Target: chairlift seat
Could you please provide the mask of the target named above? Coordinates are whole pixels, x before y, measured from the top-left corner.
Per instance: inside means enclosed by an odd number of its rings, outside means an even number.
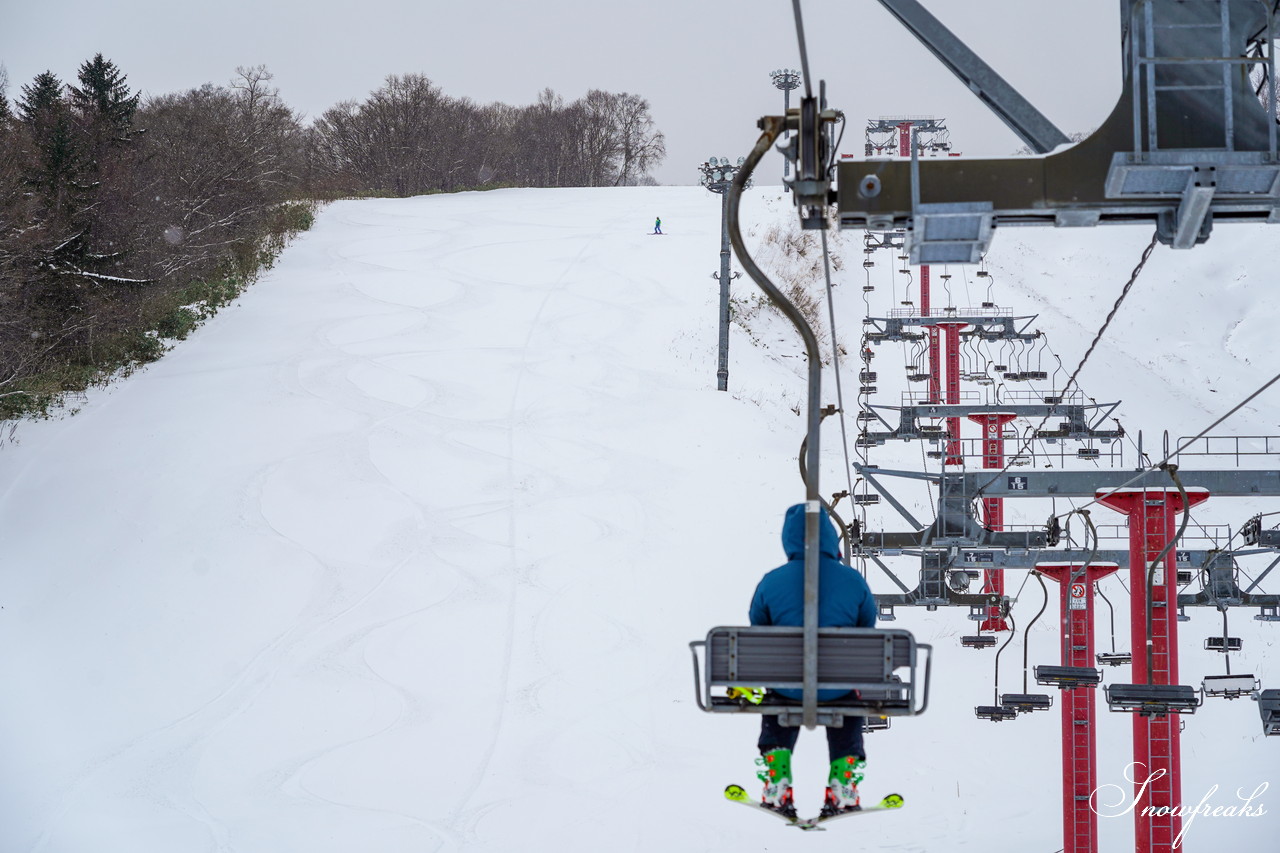
[[[994,647],[998,641],[996,637],[992,635],[980,635],[967,635],[961,637],[961,645],[968,648],[983,649]]]
[[[880,496],[877,494],[855,494],[853,497],[855,505],[871,505],[878,504],[880,500]]]
[[[1253,694],[1259,689],[1260,683],[1253,674],[1240,674],[1238,675],[1215,675],[1205,676],[1202,687],[1204,695],[1234,699]]]
[[[1152,684],[1112,684],[1105,688],[1106,700],[1111,711],[1136,713],[1142,716],[1162,716],[1172,713],[1183,713],[1194,714],[1203,702],[1203,698],[1191,685]]]
[[[1204,639],[1204,649],[1210,651],[1214,651],[1226,653],[1240,651],[1242,648],[1242,638],[1238,637],[1226,637],[1224,643],[1224,637],[1220,636],[1211,636]]]
[[[1020,713],[1027,713],[1039,710],[1049,710],[1053,704],[1051,695],[1046,694],[1004,694],[999,698],[1003,707],[1010,708]]]
[[[1262,690],[1258,697],[1259,708],[1265,735],[1270,736],[1280,735],[1280,689]]]
[[[1100,459],[1100,450],[1097,448],[1079,448],[1077,451],[1077,457],[1086,460],[1095,460]]]
[[[1060,689],[1072,689],[1080,687],[1096,688],[1101,682],[1101,671],[1092,667],[1058,666],[1042,665],[1034,667],[1034,674],[1038,684],[1046,686],[1054,686]]]
[[[818,705],[817,723],[839,727],[847,716],[902,716],[922,714],[927,706],[932,653],[931,645],[917,643],[911,633],[903,629],[847,628],[819,628],[818,633],[817,689],[855,692]],[[802,690],[804,661],[803,628],[775,626],[722,626],[710,629],[705,640],[691,641],[698,707],[706,712],[776,714],[783,725],[800,725],[802,717],[801,702],[771,692],[778,689]],[[772,689],[761,704],[755,705],[712,694],[716,689],[742,685]],[[919,650],[926,649],[922,678],[920,674]],[[704,673],[700,674],[699,648],[703,649]]]
[[[1002,706],[979,706],[975,707],[976,718],[990,720],[996,722],[1017,719],[1018,713],[1015,709]]]
[[[1117,666],[1132,663],[1132,654],[1128,652],[1100,652],[1095,655],[1097,661],[1100,665]]]

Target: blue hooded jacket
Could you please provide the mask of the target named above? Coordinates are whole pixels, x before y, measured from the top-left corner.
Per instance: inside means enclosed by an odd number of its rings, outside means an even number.
[[[804,619],[804,550],[805,506],[798,503],[787,510],[782,529],[782,544],[789,562],[766,574],[758,584],[750,606],[749,616],[751,625],[802,626]],[[824,507],[820,519],[819,608],[819,627],[875,627],[877,608],[874,598],[861,574],[838,560],[838,535]],[[843,696],[840,691],[820,690],[819,699],[825,701]],[[795,699],[802,698],[799,690],[779,690],[780,694]]]

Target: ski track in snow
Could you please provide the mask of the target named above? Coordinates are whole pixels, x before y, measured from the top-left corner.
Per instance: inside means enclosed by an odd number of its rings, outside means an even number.
[[[710,718],[693,710],[686,643],[714,624],[740,623],[757,576],[780,561],[775,533],[782,509],[803,492],[793,469],[800,421],[787,409],[803,387],[789,333],[765,314],[755,326],[768,351],[733,329],[729,395],[714,394],[716,288],[706,283],[719,241],[719,205],[698,187],[517,191],[333,204],[257,286],[155,367],[91,398],[77,418],[23,426],[23,445],[0,452],[8,474],[0,505],[13,565],[52,565],[50,572],[0,575],[0,643],[29,652],[0,662],[0,678],[28,702],[0,707],[0,758],[26,781],[21,815],[0,825],[0,848],[48,853],[345,851],[787,849],[794,833],[719,803],[726,781],[750,782],[754,720]],[[989,703],[992,656],[956,648],[964,614],[899,612],[899,623],[939,648],[931,713],[867,738],[871,759],[865,797],[901,790],[909,808],[804,839],[815,850],[1011,850],[1058,847],[1057,711],[994,728],[972,718],[972,705]],[[1081,383],[1092,396],[1137,399],[1120,417],[1154,430],[1150,409],[1198,426],[1251,381],[1236,366],[1266,362],[1269,304],[1239,316],[1248,263],[1196,304],[1198,326],[1161,311],[1162,282],[1213,278],[1215,245],[1240,250],[1224,226],[1208,246],[1174,260],[1158,251]],[[1064,363],[1073,368],[1131,265],[1130,233],[1069,231],[1088,251],[1058,250],[1059,232],[999,234],[991,256],[1000,299],[1026,315],[1033,299]],[[1205,707],[1184,736],[1187,791],[1208,779],[1234,789],[1271,766],[1255,718],[1234,706]],[[825,765],[820,734],[803,733],[797,759],[798,799],[815,809]],[[1188,838],[1238,844],[1264,837],[1276,824],[1203,822]],[[791,220],[789,199],[762,191],[744,207],[761,222]],[[1127,726],[1103,719],[1102,756],[1127,755]],[[1032,662],[1055,653],[1050,612],[1031,634]],[[1000,668],[1005,690],[1021,676],[1021,627]],[[922,448],[886,448],[888,467],[919,466]],[[1243,625],[1248,649],[1272,648],[1266,628]],[[1102,821],[1104,845],[1128,841],[1121,822]],[[646,240],[655,210],[674,232],[663,241]],[[1129,346],[1148,321],[1162,331],[1154,345]],[[982,788],[994,754],[1000,757],[998,792]],[[1188,670],[1221,664],[1189,647]],[[898,368],[887,346],[875,368],[886,377]],[[1243,423],[1263,422],[1275,406],[1261,401]],[[63,517],[82,530],[83,544],[59,534]],[[572,802],[572,827],[546,802]],[[1203,517],[1243,510],[1210,500]],[[618,802],[670,803],[657,814]],[[823,444],[834,473],[837,457],[833,431]],[[934,493],[906,504],[927,516]],[[1200,365],[1195,346],[1226,355]],[[863,293],[837,294],[862,312]],[[1200,618],[1184,631],[1219,631]]]

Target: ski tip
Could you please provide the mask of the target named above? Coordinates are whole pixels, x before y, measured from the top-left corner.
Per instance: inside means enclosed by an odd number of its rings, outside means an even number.
[[[730,800],[738,802],[748,802],[750,798],[746,791],[741,786],[734,784],[729,784],[725,790],[725,797]]]
[[[899,794],[893,793],[885,796],[880,803],[881,808],[893,809],[902,807],[904,803],[904,798]]]

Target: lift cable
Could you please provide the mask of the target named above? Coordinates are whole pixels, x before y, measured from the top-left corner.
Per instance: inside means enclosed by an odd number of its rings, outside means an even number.
[[[1176,470],[1176,466],[1169,466],[1169,460],[1174,457],[1191,444],[1203,437],[1273,385],[1280,380],[1280,373],[1278,373],[1196,435],[1188,439],[1158,463],[1154,463],[1141,470],[1129,480],[1087,503],[1084,507],[1090,506],[1110,495],[1137,482],[1150,472],[1171,467]]]
[[[847,440],[846,413],[843,401],[841,377],[833,296],[833,288],[825,227],[820,233],[831,339],[832,363],[835,380],[838,413],[849,499],[853,501],[854,489],[852,479],[852,468]],[[852,549],[846,548],[846,553]]]
[[[1086,351],[1084,356],[1068,379],[1062,390],[1064,397],[1075,382],[1080,372],[1091,356],[1144,267],[1158,242],[1158,234],[1153,233],[1150,241],[1142,253],[1140,259],[1104,321]],[[979,495],[1007,472],[1011,463],[1007,463],[1004,467],[981,486],[978,490]],[[1042,429],[1050,417],[1046,415],[1036,430]],[[1027,448],[1025,444],[1018,452],[1019,454]]]

